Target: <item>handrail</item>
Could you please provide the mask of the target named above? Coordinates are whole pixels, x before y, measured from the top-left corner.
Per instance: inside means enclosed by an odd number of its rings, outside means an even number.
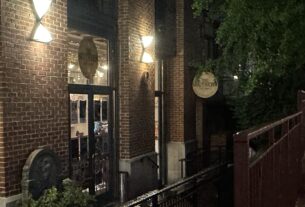
[[[184,163],[186,166],[186,164],[196,160],[199,157],[203,155],[205,154],[203,153],[208,153],[217,152],[218,154],[218,158],[211,162],[211,160],[208,161],[209,164],[205,167],[218,163],[227,162],[227,160],[223,160],[223,158],[226,158],[226,155],[223,155],[224,151],[226,153],[231,151],[227,150],[225,145],[214,145],[216,146],[211,146],[211,148],[209,149],[198,148],[188,153],[187,154],[185,158],[182,158],[178,160],[180,163],[180,171],[181,177],[182,179],[185,175],[184,174]],[[192,155],[194,156],[190,157],[188,157]],[[201,170],[203,169],[198,169]]]
[[[298,189],[302,183],[301,172],[301,162],[304,151],[304,133],[305,127],[304,123],[305,107],[304,103],[305,97],[305,91],[298,91],[298,112],[272,123],[262,125],[258,127],[252,128],[239,132],[234,135],[234,185],[235,207],[239,207],[262,206],[263,203],[267,206],[276,206],[280,203],[284,206],[289,206],[288,203],[292,203],[296,197]],[[258,153],[254,156],[251,155],[251,143],[255,138],[263,140],[262,146],[261,150],[256,150]]]
[[[300,111],[296,113],[284,118],[270,124],[268,124],[254,131],[250,132],[249,132],[247,136],[248,140],[250,140],[256,137],[258,137],[256,136],[264,133],[275,127],[280,125],[296,117],[297,117],[303,113],[304,112]]]
[[[147,193],[138,197],[135,199],[127,202],[121,205],[121,207],[129,207],[133,206],[138,205],[151,199],[152,199],[161,194],[169,191],[185,184],[190,183],[194,183],[195,180],[196,182],[200,179],[202,179],[206,178],[209,174],[226,166],[227,166],[227,163],[221,163],[221,164],[210,167],[194,175],[187,178],[185,178],[175,183],[163,188],[159,190],[154,190]]]
[[[159,168],[159,166],[151,157],[147,156],[144,157],[139,160],[143,161],[144,159],[148,159],[148,161],[149,161],[157,168]]]
[[[226,146],[222,145],[218,145],[220,146],[212,146],[210,147],[212,148],[208,149],[199,148],[188,153],[187,154],[185,158],[182,158],[178,160],[180,161],[184,161],[189,162],[187,161],[192,161],[192,159],[188,159],[187,156],[191,155],[192,153],[196,153],[196,155],[202,154],[202,153],[215,151],[220,150],[224,148],[226,148]],[[212,149],[214,148],[215,150]]]

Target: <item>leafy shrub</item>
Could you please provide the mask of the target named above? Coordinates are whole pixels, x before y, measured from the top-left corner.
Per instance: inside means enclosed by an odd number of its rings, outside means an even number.
[[[28,205],[24,206],[31,207],[85,207],[89,206],[95,202],[94,197],[90,195],[86,192],[83,192],[81,187],[78,187],[76,184],[69,180],[65,180],[63,183],[63,187],[62,189],[58,189],[55,187],[46,190],[44,193],[38,200],[30,199]]]

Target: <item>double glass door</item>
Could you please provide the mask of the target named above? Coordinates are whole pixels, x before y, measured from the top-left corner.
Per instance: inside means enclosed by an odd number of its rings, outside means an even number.
[[[99,93],[89,88],[95,86],[88,86],[81,90],[70,90],[70,122],[71,126],[70,131],[70,174],[71,178],[81,184],[84,189],[89,191],[92,194],[99,195],[111,191],[112,151],[112,115],[111,110],[112,101],[111,94],[104,91]]]

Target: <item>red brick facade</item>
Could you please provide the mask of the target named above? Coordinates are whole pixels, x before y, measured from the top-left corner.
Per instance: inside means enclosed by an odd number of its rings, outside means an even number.
[[[67,44],[66,45],[67,13],[66,0],[57,0],[53,2],[49,11],[45,16],[42,21],[45,27],[50,30],[54,40],[50,44],[46,44],[30,41],[30,36],[35,23],[35,18],[33,8],[30,1],[15,0],[17,1],[3,0],[0,7],[1,18],[0,55],[1,77],[0,81],[1,85],[0,90],[0,145],[0,196],[8,196],[20,193],[21,189],[21,178],[22,168],[28,156],[31,152],[39,147],[46,146],[54,150],[61,157],[63,166],[67,166],[64,162],[68,161],[68,134],[69,130],[68,120],[69,116],[68,111],[68,104],[66,54]]]
[[[119,89],[120,109],[120,159],[128,159],[136,156],[154,151],[154,64],[149,64],[141,63],[140,61],[142,49],[140,37],[146,35],[154,35],[154,1],[148,0],[132,0],[128,1],[124,0],[119,0],[119,14],[118,21],[120,57]],[[146,71],[150,75],[146,80],[145,76]],[[151,51],[153,55],[153,45]]]
[[[193,33],[197,29],[193,30],[195,26],[191,24],[193,19],[190,6],[192,2],[187,2],[183,0],[176,0],[176,57],[167,59],[166,86],[167,124],[167,137],[169,141],[178,142],[183,142],[191,139],[195,139],[195,129],[196,125],[195,108],[195,95],[192,89],[192,83],[193,75],[189,67],[190,62],[197,58],[189,54],[201,54],[196,52],[196,47],[199,33]],[[187,31],[194,31],[191,33]]]
[[[27,158],[31,152],[39,147],[45,146],[54,150],[61,157],[64,175],[67,171],[69,130],[69,108],[67,58],[67,0],[59,0],[53,1],[50,10],[42,20],[43,25],[50,31],[54,40],[48,44],[39,43],[30,40],[31,33],[36,22],[33,7],[30,1],[14,0],[2,0],[0,6],[0,140],[0,197],[6,197],[21,193],[21,178],[22,168]],[[119,105],[115,112],[119,114],[118,126],[119,130],[118,144],[119,159],[126,160],[154,152],[154,133],[155,65],[142,63],[140,61],[143,50],[140,39],[142,35],[155,35],[155,5],[153,0],[118,0],[118,55],[118,74],[114,75],[118,77],[117,89]],[[186,8],[185,0],[176,0],[176,56],[165,59],[166,86],[165,93],[167,128],[167,141],[182,142],[195,138],[195,97],[192,91],[191,84],[193,75],[188,68],[189,61],[193,59],[192,46],[188,41],[195,41],[197,37],[187,35],[187,30],[193,26],[186,21],[185,16],[189,14],[189,4]],[[149,54],[154,54],[154,44],[149,50]]]

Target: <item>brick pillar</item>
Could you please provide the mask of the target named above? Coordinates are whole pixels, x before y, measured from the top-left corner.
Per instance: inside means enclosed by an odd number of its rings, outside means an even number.
[[[59,0],[53,1],[49,11],[42,20],[43,25],[51,32],[53,39],[52,43],[46,44],[30,41],[31,33],[35,24],[35,17],[32,4],[32,1],[12,0],[2,0],[0,11],[1,26],[0,33],[0,64],[1,68],[0,75],[0,173],[0,206],[5,206],[17,198],[21,191],[21,178],[22,168],[29,154],[34,150],[41,146],[46,146],[55,151],[62,161],[62,166],[67,166],[68,156],[68,135],[69,129],[68,120],[69,116],[68,111],[67,70],[66,64],[67,50],[66,30],[67,28],[67,4],[66,0]]]
[[[119,113],[120,121],[120,138],[119,142],[120,158],[120,170],[128,172],[129,176],[128,197],[130,198],[155,188],[157,183],[157,169],[149,159],[156,161],[157,156],[154,151],[154,64],[146,64],[140,62],[142,51],[140,37],[144,35],[154,35],[154,1],[148,0],[119,0],[119,10],[118,14],[120,58],[119,73],[119,103],[120,109]],[[154,50],[152,47],[149,53],[154,54]],[[149,77],[144,76],[148,73]]]
[[[200,54],[200,50],[197,48],[200,41],[196,42],[199,38],[199,34],[197,26],[192,16],[191,2],[189,2],[182,0],[176,0],[176,56],[172,58],[167,59],[168,66],[166,74],[167,85],[166,89],[167,119],[167,134],[168,144],[167,149],[168,153],[168,182],[171,183],[181,179],[181,164],[179,160],[186,157],[188,152],[195,150],[196,146],[196,101],[195,96],[192,90],[192,81],[194,74],[190,71],[189,66],[190,62],[197,59]],[[183,165],[185,175],[185,164],[184,167]]]

